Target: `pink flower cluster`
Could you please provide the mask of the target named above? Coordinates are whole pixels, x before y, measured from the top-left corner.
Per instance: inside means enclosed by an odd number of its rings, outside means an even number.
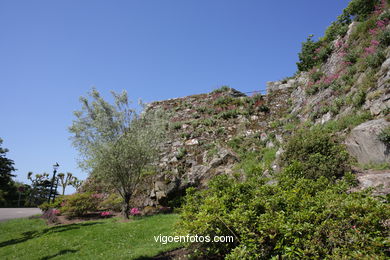
[[[381,14],[386,7],[386,0],[381,0],[381,2],[377,5],[375,7],[374,14],[378,15]]]
[[[365,49],[365,53],[366,57],[368,55],[370,55],[376,52],[377,47],[380,43],[378,41],[374,40],[372,40],[369,47],[365,48],[364,51]]]
[[[130,210],[130,214],[134,216],[138,215],[142,214],[141,213],[138,208],[133,208]]]
[[[390,23],[390,20],[387,18],[383,18],[385,19],[379,20],[376,22],[376,27],[371,29],[369,29],[369,34],[373,36],[377,35],[379,31],[384,30],[386,26]]]
[[[347,43],[346,44],[346,40],[345,38],[341,38],[336,41],[335,46],[338,50],[339,49],[338,55],[341,57],[345,57],[347,54],[348,47],[349,47]]]
[[[389,23],[389,19],[387,18],[382,19],[384,20],[379,20],[376,22],[377,28],[383,30]]]
[[[102,211],[100,215],[103,217],[106,217],[111,215],[111,212],[109,211],[104,211],[103,213]]]
[[[332,74],[323,78],[322,79],[323,83],[329,85],[333,83],[334,81],[338,79],[340,75],[337,73],[333,74]]]
[[[56,215],[60,215],[60,210],[56,209],[53,209],[53,214]]]

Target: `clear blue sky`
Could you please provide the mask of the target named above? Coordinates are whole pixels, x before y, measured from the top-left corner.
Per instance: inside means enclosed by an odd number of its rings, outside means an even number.
[[[94,85],[107,98],[110,90],[120,91],[126,88],[132,100],[142,99],[147,102],[207,92],[222,85],[228,85],[242,91],[265,89],[265,82],[276,80],[292,75],[296,70],[296,62],[301,43],[310,34],[321,36],[326,28],[340,13],[347,6],[348,0],[329,0],[325,1],[301,0],[295,1],[287,0],[271,1],[249,0],[134,0],[110,1],[88,0],[24,0],[0,0],[0,88],[1,106],[0,137],[5,140],[3,146],[10,149],[8,157],[15,161],[17,180],[26,182],[26,175],[29,170],[35,173],[51,172],[53,163],[58,161],[62,172],[71,171],[83,180],[87,176],[77,168],[77,153],[71,145],[67,129],[73,118],[72,112],[80,108],[79,97],[86,94]]]

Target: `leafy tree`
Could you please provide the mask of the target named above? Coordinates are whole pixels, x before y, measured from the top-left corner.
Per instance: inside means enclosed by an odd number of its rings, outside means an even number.
[[[317,42],[312,40],[313,36],[314,35],[310,35],[305,42],[302,43],[302,47],[301,51],[298,56],[299,56],[299,61],[297,64],[299,72],[300,71],[307,71],[319,63],[319,61],[315,52],[320,46],[321,43],[317,41]]]
[[[16,198],[17,196],[17,192],[15,184],[13,180],[11,178],[16,176],[11,173],[15,171],[14,164],[13,160],[10,159],[6,157],[6,153],[8,152],[8,149],[4,148],[1,147],[3,140],[0,138],[0,205],[6,206],[10,206]]]
[[[66,194],[65,193],[65,190],[67,186],[72,185],[73,179],[75,178],[72,173],[68,172],[66,175],[63,173],[59,173],[57,176],[58,179],[61,187],[62,187],[62,195]]]
[[[33,173],[29,172],[27,178],[32,182],[31,189],[29,196],[26,203],[26,206],[35,206],[39,205],[48,200],[50,192],[51,182],[49,175],[49,174],[46,173],[33,175]]]
[[[90,171],[92,176],[102,179],[113,188],[116,189],[123,199],[123,214],[125,218],[129,218],[130,200],[141,179],[142,171],[154,161],[159,152],[159,148],[163,137],[166,125],[164,121],[162,113],[149,111],[139,115],[135,110],[130,108],[127,94],[125,91],[120,94],[112,92],[115,104],[113,105],[109,103],[102,98],[97,90],[93,89],[89,94],[91,101],[84,97],[79,98],[82,104],[82,110],[74,113],[76,117],[69,131],[73,134],[73,144],[79,151],[82,156],[80,163],[81,167]]]
[[[68,184],[70,185],[76,189],[77,191],[83,183],[83,181],[78,179],[77,177],[73,176],[72,181]]]
[[[14,164],[13,160],[10,159],[6,157],[6,153],[10,150],[1,147],[3,141],[0,137],[0,189],[3,190],[7,188],[12,180],[13,179],[11,178],[16,176],[11,173],[15,171]]]

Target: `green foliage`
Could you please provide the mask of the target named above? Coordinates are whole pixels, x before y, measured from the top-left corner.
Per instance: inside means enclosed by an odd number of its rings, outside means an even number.
[[[251,178],[243,183],[224,175],[214,178],[209,184],[209,189],[198,192],[193,189],[187,190],[186,203],[182,210],[182,218],[178,225],[179,234],[193,234],[215,236],[234,236],[234,243],[192,243],[191,248],[196,250],[197,254],[207,258],[219,256],[228,259],[360,259],[365,257],[379,259],[385,259],[387,252],[389,231],[384,222],[388,218],[390,211],[389,205],[370,196],[369,192],[348,193],[349,186],[353,179],[350,175],[347,181],[340,181],[336,184],[323,177],[315,180],[307,179],[294,179],[283,177],[275,185],[265,184],[265,180],[258,178]]]
[[[236,99],[230,96],[223,96],[218,98],[213,102],[214,106],[225,106],[233,104]]]
[[[177,160],[180,160],[184,158],[184,157],[187,153],[187,152],[186,148],[182,148],[184,147],[180,148],[179,149],[176,155]]]
[[[387,127],[383,129],[378,136],[379,140],[385,144],[386,145],[390,147],[390,127]]]
[[[44,212],[50,209],[60,209],[65,201],[67,196],[57,196],[54,202],[47,202],[47,201],[39,205],[38,207]]]
[[[0,138],[0,206],[11,206],[13,201],[17,195],[17,194],[14,181],[11,178],[16,176],[11,173],[15,171],[14,164],[13,160],[10,159],[6,157],[8,150],[9,149],[3,148],[1,146],[3,142],[4,141]]]
[[[371,13],[375,10],[375,6],[380,2],[377,0],[351,0],[346,9],[343,12],[343,14],[348,16],[352,16],[358,21],[363,21],[368,18]]]
[[[362,106],[365,102],[366,98],[366,92],[363,90],[361,89],[357,91],[353,97],[352,102],[354,106],[354,107],[358,108]]]
[[[348,52],[346,56],[345,57],[345,61],[349,62],[353,64],[356,63],[359,57],[359,55],[358,51],[355,50],[351,50],[353,51]]]
[[[35,175],[31,172],[29,172],[27,177],[31,182],[31,189],[28,195],[26,202],[26,206],[37,206],[47,201],[49,197],[52,180],[47,173],[39,174],[35,174]]]
[[[202,120],[199,122],[199,123],[205,126],[213,126],[217,123],[216,122],[213,118],[206,118]]]
[[[390,46],[390,30],[388,29],[383,31],[382,31],[379,36],[379,41],[383,48],[384,47]]]
[[[212,91],[211,94],[214,94],[226,92],[230,90],[231,88],[228,86],[221,86],[221,87]]]
[[[100,203],[98,207],[102,210],[109,210],[117,212],[120,212],[123,204],[123,200],[121,196],[115,193],[111,193],[107,198]]]
[[[313,179],[319,178],[323,176],[331,179],[335,177],[337,178],[343,176],[344,173],[350,170],[348,153],[343,146],[337,143],[329,134],[317,129],[311,130],[299,130],[290,138],[285,146],[285,151],[282,157],[282,165],[286,167],[285,174],[294,177],[301,177]]]
[[[302,43],[302,47],[301,51],[298,56],[299,56],[299,61],[297,64],[299,72],[300,71],[307,71],[309,70],[319,63],[319,61],[315,52],[316,49],[320,47],[320,42],[316,42],[312,40],[313,35],[310,35],[305,42]]]
[[[321,79],[324,75],[324,73],[322,71],[318,70],[314,72],[315,73],[310,74],[310,79],[314,82],[315,82]]]
[[[240,162],[237,166],[237,168],[242,169],[246,176],[248,177],[261,176],[264,169],[264,166],[262,162],[261,158],[258,153],[255,153],[251,152],[253,153],[249,153],[242,157]]]
[[[237,109],[234,109],[230,110],[224,111],[217,115],[217,118],[220,119],[229,120],[227,119],[235,118],[240,114],[238,110]]]
[[[357,166],[365,170],[373,169],[374,170],[390,170],[390,163],[378,163],[380,164],[374,163],[369,163],[371,164],[367,164],[359,165]]]
[[[330,42],[334,40],[339,36],[343,36],[342,37],[346,34],[348,30],[348,26],[350,22],[350,20],[345,20],[343,16],[340,16],[338,20],[332,23],[327,29],[325,33],[324,40]]]
[[[81,96],[82,110],[75,112],[76,119],[69,129],[72,134],[73,145],[78,149],[83,159],[80,166],[85,169],[92,172],[92,175],[117,191],[122,197],[124,201],[123,213],[125,218],[129,218],[130,200],[137,187],[140,182],[143,170],[152,164],[160,153],[159,148],[166,135],[167,115],[161,111],[148,110],[140,115],[133,109],[130,108],[126,91],[119,94],[112,92],[114,99],[114,105],[111,104],[104,100],[95,88],[89,95],[91,100]]]
[[[75,193],[75,194],[67,196],[65,200],[65,205],[61,207],[61,214],[62,214],[68,217],[80,217],[90,212],[96,211],[98,209],[99,201],[100,203],[99,198],[95,196],[91,193]]]
[[[373,118],[369,112],[364,112],[362,113],[356,113],[348,115],[347,115],[336,120],[331,120],[320,126],[318,126],[318,129],[325,132],[329,133],[333,133],[341,131],[348,128],[351,129],[356,126]]]
[[[377,52],[373,54],[368,56],[367,59],[367,63],[370,67],[375,69],[381,66],[386,59],[386,57],[384,51],[380,50],[377,51]]]
[[[176,130],[180,130],[182,126],[182,122],[173,122],[175,123],[171,123],[171,129]]]

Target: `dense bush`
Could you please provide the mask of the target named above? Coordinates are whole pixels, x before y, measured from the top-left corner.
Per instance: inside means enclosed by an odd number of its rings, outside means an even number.
[[[84,215],[90,212],[96,211],[98,208],[99,203],[101,199],[100,198],[97,194],[87,193],[75,193],[75,194],[67,196],[64,204],[61,208],[61,214],[65,215],[69,217],[79,217]]]
[[[206,236],[234,236],[234,243],[194,243],[190,245],[198,255],[226,257],[228,259],[357,259],[365,258],[374,259],[384,259],[390,256],[388,250],[389,223],[390,210],[389,205],[370,196],[369,192],[348,193],[349,185],[347,181],[340,181],[335,184],[331,181],[323,177],[316,180],[304,179],[281,178],[278,184],[271,185],[267,184],[261,179],[239,182],[235,179],[224,176],[218,176],[210,182],[209,189],[198,192],[193,189],[187,190],[186,203],[183,208],[181,221],[178,226],[180,234],[194,234]]]
[[[299,130],[291,137],[285,146],[285,151],[282,157],[282,165],[287,167],[285,173],[298,177],[302,177],[314,179],[324,176],[328,178],[340,177],[349,170],[349,157],[347,152],[344,147],[331,137],[330,134],[325,133],[319,129],[314,129],[312,130]]]
[[[50,209],[60,209],[65,201],[67,196],[58,196],[55,200],[54,202],[45,202],[38,206],[43,212],[44,212]]]
[[[123,204],[123,200],[121,196],[115,193],[113,193],[111,194],[99,204],[99,208],[102,210],[109,210],[117,212],[120,212],[122,208]]]
[[[221,86],[221,87],[212,91],[211,94],[214,94],[226,92],[232,89],[228,86]]]
[[[299,56],[299,61],[297,64],[299,72],[300,71],[307,71],[309,70],[319,63],[319,61],[316,52],[317,49],[320,48],[320,42],[316,42],[312,40],[313,35],[310,35],[305,42],[302,43],[302,47],[301,51],[298,56]]]

